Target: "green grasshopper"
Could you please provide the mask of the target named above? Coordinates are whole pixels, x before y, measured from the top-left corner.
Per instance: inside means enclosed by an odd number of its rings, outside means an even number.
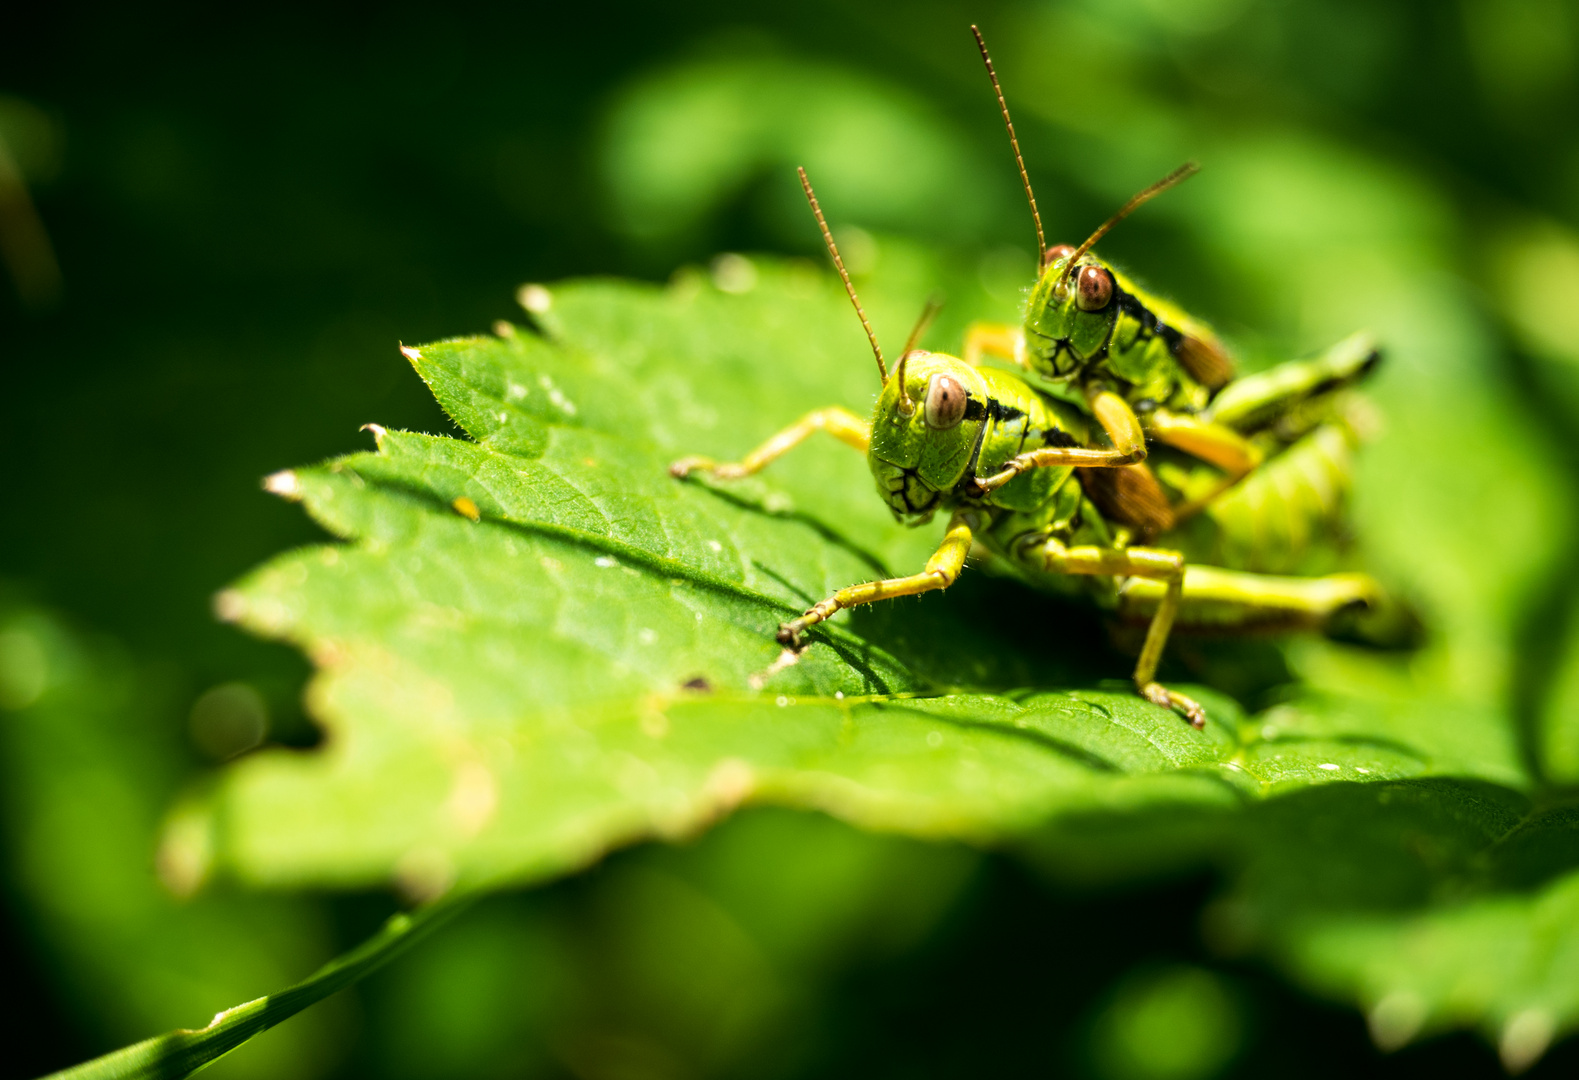
[[[988,353],[1008,359],[1047,382],[1069,386],[1106,433],[1114,449],[1114,459],[1137,465],[1146,460],[1148,438],[1221,469],[1220,480],[1180,505],[1172,505],[1141,469],[1122,475],[1122,487],[1104,503],[1110,511],[1147,531],[1160,532],[1197,512],[1265,461],[1266,445],[1248,439],[1213,406],[1218,393],[1234,379],[1231,357],[1210,327],[1166,301],[1151,295],[1093,253],[1093,245],[1134,209],[1198,171],[1190,162],[1136,195],[1079,246],[1047,246],[1038,209],[1002,89],[979,28],[971,26],[1002,113],[1035,223],[1040,272],[1021,327],[979,323],[968,329],[963,358],[974,366]],[[1266,375],[1279,386],[1278,407],[1286,410],[1298,399],[1328,394],[1361,378],[1379,358],[1368,338],[1357,336],[1344,341],[1313,362],[1297,362]],[[1250,396],[1259,399],[1269,383],[1259,375]]]
[[[1340,611],[1372,603],[1381,593],[1365,574],[1335,574],[1317,578],[1277,577],[1225,568],[1189,566],[1180,551],[1133,544],[1130,529],[1112,524],[1086,495],[1075,470],[1111,467],[1113,453],[1086,445],[1086,420],[1076,409],[1040,393],[1015,374],[917,348],[919,326],[891,374],[803,169],[802,184],[840,277],[871,344],[883,385],[870,422],[837,405],[812,412],[733,464],[692,456],[673,463],[670,472],[680,478],[702,470],[726,480],[756,473],[820,429],[866,455],[880,494],[899,521],[922,525],[940,511],[950,515],[943,542],[920,573],[845,587],[779,628],[778,640],[792,650],[804,648],[806,631],[847,607],[949,587],[958,578],[974,543],[1044,592],[1085,594],[1122,617],[1150,619],[1133,677],[1137,691],[1149,701],[1177,711],[1196,727],[1204,726],[1204,710],[1197,702],[1154,681],[1156,670],[1176,619],[1221,629],[1324,624]]]

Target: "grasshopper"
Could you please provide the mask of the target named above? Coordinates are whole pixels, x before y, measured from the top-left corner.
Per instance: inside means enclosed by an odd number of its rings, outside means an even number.
[[[1264,408],[1286,411],[1303,399],[1329,394],[1367,374],[1380,357],[1368,337],[1356,334],[1313,361],[1296,362],[1252,378],[1231,411],[1221,408],[1219,394],[1234,378],[1231,357],[1211,328],[1173,304],[1148,293],[1095,254],[1091,248],[1131,211],[1199,170],[1190,162],[1134,196],[1079,246],[1046,246],[1042,223],[1006,101],[980,30],[971,27],[1001,110],[1035,224],[1040,271],[1020,327],[978,322],[967,331],[963,359],[975,366],[988,354],[1005,358],[1049,383],[1067,385],[1101,426],[1114,448],[1138,466],[1146,460],[1148,439],[1173,448],[1222,470],[1218,483],[1173,506],[1143,468],[1111,476],[1118,489],[1099,499],[1110,512],[1150,533],[1164,531],[1202,509],[1258,467],[1267,458],[1267,440],[1252,441],[1230,419],[1247,399]]]
[[[1279,577],[1226,568],[1188,565],[1178,550],[1134,544],[1131,529],[1110,522],[1086,494],[1076,470],[1113,468],[1115,452],[1086,446],[1085,418],[1077,410],[1032,388],[1016,374],[917,347],[922,326],[918,325],[891,374],[803,169],[800,178],[824,240],[876,357],[882,387],[869,422],[839,406],[818,409],[778,433],[734,464],[687,456],[669,468],[677,478],[704,471],[724,480],[757,473],[819,430],[866,454],[879,494],[901,522],[921,526],[939,512],[949,515],[943,541],[920,573],[845,587],[779,628],[777,639],[793,651],[804,648],[806,631],[847,607],[950,587],[958,579],[974,543],[1043,592],[1085,594],[1122,617],[1150,619],[1133,678],[1138,693],[1155,704],[1175,710],[1199,729],[1206,719],[1200,703],[1155,681],[1156,670],[1175,621],[1239,630],[1270,625],[1323,625],[1340,612],[1378,600],[1380,588],[1364,574],[1336,574],[1314,578]]]

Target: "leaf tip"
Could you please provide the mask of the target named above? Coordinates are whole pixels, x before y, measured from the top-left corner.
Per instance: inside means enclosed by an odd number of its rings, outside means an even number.
[[[751,794],[757,783],[756,773],[749,763],[739,758],[726,758],[718,763],[709,774],[705,784],[706,790],[717,810],[726,812],[735,808]]]
[[[299,476],[292,470],[281,470],[264,478],[262,485],[266,491],[292,501],[299,501],[302,495],[302,486]]]
[[[214,842],[211,819],[200,805],[188,805],[177,810],[166,824],[156,854],[155,863],[158,879],[173,896],[185,900],[196,894],[210,876],[214,858]]]
[[[1511,1074],[1520,1074],[1541,1058],[1549,1047],[1556,1030],[1555,1019],[1549,1011],[1539,1008],[1530,1008],[1515,1014],[1504,1026],[1499,1042],[1499,1055],[1506,1071]]]
[[[454,883],[456,872],[453,860],[447,852],[439,848],[423,846],[408,850],[397,862],[395,868],[395,880],[397,888],[403,897],[412,902],[420,903],[434,900],[446,893]]]
[[[387,432],[387,429],[380,425],[375,423],[369,423],[361,426],[360,431],[366,431],[372,433],[375,440],[375,444],[382,448],[382,443]]]
[[[535,315],[541,315],[549,311],[552,305],[552,295],[546,287],[540,284],[529,283],[523,285],[517,290],[516,299],[522,308]]]
[[[402,344],[399,347],[401,352],[414,367],[421,364],[423,358],[419,350],[414,347],[409,347]]]
[[[238,623],[245,617],[248,605],[243,594],[236,589],[226,589],[216,594],[213,599],[213,610],[216,618],[225,623]]]
[[[1408,1044],[1419,1031],[1427,1015],[1427,1006],[1418,994],[1405,990],[1395,990],[1386,995],[1370,1010],[1367,1019],[1373,1042],[1382,1051],[1389,1052],[1399,1049]]]

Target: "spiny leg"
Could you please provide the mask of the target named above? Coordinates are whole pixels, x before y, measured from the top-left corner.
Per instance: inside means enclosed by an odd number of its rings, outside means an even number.
[[[971,546],[972,530],[962,516],[955,516],[950,522],[944,539],[921,573],[905,577],[873,581],[839,590],[831,597],[816,604],[801,617],[781,625],[776,639],[796,651],[803,646],[802,634],[808,628],[827,619],[841,609],[878,600],[906,596],[948,587],[957,579]]]
[[[1146,431],[1159,441],[1224,470],[1225,476],[1205,493],[1174,508],[1175,521],[1181,521],[1198,512],[1249,474],[1262,463],[1263,456],[1260,450],[1237,432],[1224,425],[1160,409],[1147,416]]]
[[[1111,391],[1095,389],[1087,397],[1094,414],[1114,444],[1111,449],[1080,447],[1045,447],[1023,453],[1009,460],[992,476],[974,478],[978,491],[985,493],[1002,486],[1021,473],[1039,467],[1120,468],[1144,462],[1147,455],[1142,426],[1125,400]]]
[[[669,471],[673,476],[684,477],[697,470],[707,471],[722,479],[734,479],[754,474],[795,447],[816,431],[825,431],[863,454],[868,450],[870,442],[870,423],[842,407],[828,407],[808,414],[795,423],[772,436],[738,463],[721,463],[704,456],[686,457],[672,464]]]
[[[987,477],[975,477],[974,481],[978,493],[986,493],[1001,487],[1022,473],[1034,468],[1047,467],[1110,468],[1133,465],[1144,459],[1144,453],[1128,453],[1117,450],[1109,450],[1080,447],[1043,447],[1018,455],[1003,464],[999,472]]]
[[[1196,728],[1204,727],[1205,711],[1199,703],[1154,681],[1155,673],[1179,607],[1185,575],[1185,559],[1179,552],[1140,547],[1122,549],[1091,546],[1067,547],[1058,540],[1050,538],[1042,543],[1040,551],[1047,572],[1141,578],[1158,583],[1162,594],[1151,620],[1133,678],[1138,692],[1149,701],[1179,712]]]
[[[1023,367],[1023,332],[1017,327],[999,323],[977,322],[968,326],[964,340],[963,357],[966,363],[974,367],[979,366],[984,355],[998,356]]]

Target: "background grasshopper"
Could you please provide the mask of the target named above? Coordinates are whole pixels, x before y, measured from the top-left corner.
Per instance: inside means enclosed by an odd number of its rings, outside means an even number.
[[[1291,441],[1246,438],[1247,421],[1288,414],[1302,400],[1331,394],[1371,371],[1379,357],[1368,337],[1356,334],[1313,360],[1293,362],[1241,381],[1225,401],[1220,393],[1234,377],[1232,360],[1212,329],[1168,301],[1152,296],[1094,254],[1093,245],[1132,210],[1198,171],[1190,162],[1133,197],[1078,247],[1046,245],[1040,216],[1004,96],[979,28],[971,26],[1001,109],[1035,223],[1040,272],[1021,327],[979,323],[968,329],[963,358],[974,366],[987,354],[1002,356],[1047,381],[1067,384],[1099,423],[1116,450],[1137,465],[1146,459],[1148,438],[1215,466],[1222,473],[1216,481],[1170,499],[1142,468],[1088,479],[1095,497],[1108,513],[1149,533],[1163,532],[1196,513]]]
[[[1150,619],[1133,678],[1137,691],[1150,701],[1177,711],[1199,728],[1205,715],[1199,703],[1154,681],[1156,669],[1175,621],[1239,630],[1276,625],[1325,625],[1337,612],[1379,601],[1381,589],[1364,574],[1336,574],[1314,578],[1277,577],[1229,568],[1189,566],[1179,550],[1134,544],[1132,530],[1109,521],[1084,491],[1075,469],[1115,465],[1113,451],[1090,449],[1084,416],[1004,370],[978,367],[952,356],[914,348],[915,333],[891,375],[803,169],[802,184],[841,278],[871,343],[883,385],[870,422],[838,406],[817,410],[770,438],[736,464],[692,456],[673,463],[670,473],[681,478],[700,470],[728,479],[756,473],[820,429],[866,454],[880,494],[900,521],[920,526],[941,510],[950,516],[942,543],[920,573],[846,587],[780,627],[778,639],[793,650],[804,647],[804,632],[843,608],[950,587],[957,579],[974,542],[1043,591],[1082,594],[1125,617]]]

